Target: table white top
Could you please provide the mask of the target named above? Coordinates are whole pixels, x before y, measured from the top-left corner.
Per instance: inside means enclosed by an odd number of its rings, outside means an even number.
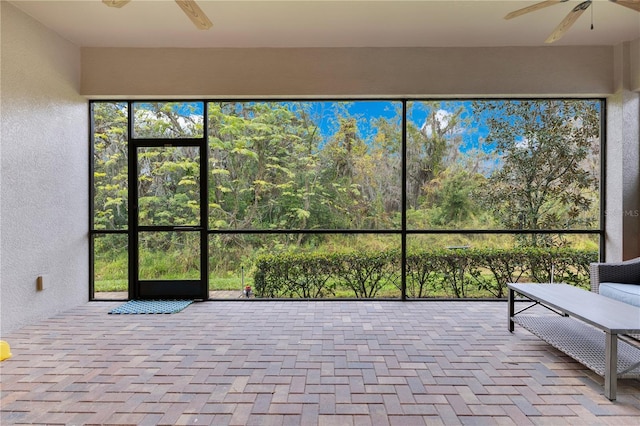
[[[607,332],[617,334],[633,334],[640,333],[640,308],[626,303],[566,284],[538,284],[522,283],[518,284],[510,283],[508,287],[518,293],[579,319]]]

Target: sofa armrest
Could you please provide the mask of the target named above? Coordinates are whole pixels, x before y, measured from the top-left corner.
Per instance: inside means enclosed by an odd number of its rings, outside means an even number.
[[[603,282],[622,283],[635,284],[640,283],[640,257],[622,262],[596,263],[590,263],[590,269],[591,291],[598,293],[599,284]]]

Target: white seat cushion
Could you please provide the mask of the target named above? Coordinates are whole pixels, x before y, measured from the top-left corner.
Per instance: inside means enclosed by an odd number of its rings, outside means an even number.
[[[614,299],[636,306],[640,307],[640,284],[626,284],[602,282],[599,287],[599,293],[604,296]]]

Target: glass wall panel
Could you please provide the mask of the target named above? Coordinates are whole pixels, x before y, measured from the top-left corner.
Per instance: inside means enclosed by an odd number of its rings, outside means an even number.
[[[204,104],[201,102],[140,102],[133,104],[133,130],[135,138],[142,138],[157,139],[159,138],[168,139],[201,138],[204,134],[203,126],[204,120]]]
[[[210,286],[212,297],[216,297],[215,291],[237,290],[239,296],[243,287],[249,285],[256,298],[400,298],[401,278],[401,235],[367,234],[302,234],[298,233],[240,234],[210,234]]]
[[[171,231],[167,232],[139,232],[139,280],[196,280],[200,278],[200,232],[183,232]]]
[[[160,147],[158,148],[138,148],[138,224],[144,226],[158,225],[177,226],[196,226],[200,224],[200,178],[199,147]]]
[[[118,102],[97,102],[92,104],[92,110],[93,176],[93,218],[92,228],[98,230],[118,230],[127,229],[128,223],[128,114],[127,103]]]
[[[354,102],[215,102],[209,104],[209,229],[251,230],[256,229],[399,229],[401,198],[401,103],[388,101],[358,101]]]
[[[93,279],[94,287],[94,293],[93,297],[97,299],[122,299],[124,300],[128,298],[128,234],[98,234],[93,236],[93,265],[94,275]]]
[[[130,115],[127,102],[92,102],[93,192],[92,226],[96,294],[127,286],[127,236],[98,232],[128,230],[128,187],[138,175],[139,226],[184,227],[164,233],[145,229],[140,234],[140,280],[198,279],[201,271],[198,234],[187,227],[200,226],[200,210],[208,210],[209,250],[209,286],[213,297],[241,297],[244,286],[250,286],[255,297],[272,298],[401,298],[401,267],[405,267],[407,298],[435,298],[505,297],[507,281],[566,282],[584,287],[588,285],[587,263],[597,261],[601,232],[601,137],[603,101],[590,99],[484,99],[476,100],[252,101],[135,102]],[[182,139],[207,137],[207,206],[201,206],[198,175],[202,152],[193,147],[173,147],[172,141],[158,140],[160,148],[148,148],[152,141],[138,141],[138,170],[127,170],[130,137],[142,139]],[[406,264],[401,266],[402,240],[406,237]]]
[[[407,229],[508,229],[512,230],[599,229],[600,144],[601,106],[598,100],[542,100],[413,101],[407,103]]]

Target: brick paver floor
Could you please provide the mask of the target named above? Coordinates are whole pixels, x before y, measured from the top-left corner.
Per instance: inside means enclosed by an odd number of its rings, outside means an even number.
[[[512,334],[507,331],[505,302],[405,302],[369,301],[312,302],[218,301],[193,304],[180,313],[168,315],[107,315],[119,302],[93,302],[1,337],[11,344],[13,358],[1,362],[1,424],[137,424],[294,425],[551,424],[606,425],[640,424],[640,381],[619,380],[617,401],[611,402],[603,396],[602,379],[521,328]]]

